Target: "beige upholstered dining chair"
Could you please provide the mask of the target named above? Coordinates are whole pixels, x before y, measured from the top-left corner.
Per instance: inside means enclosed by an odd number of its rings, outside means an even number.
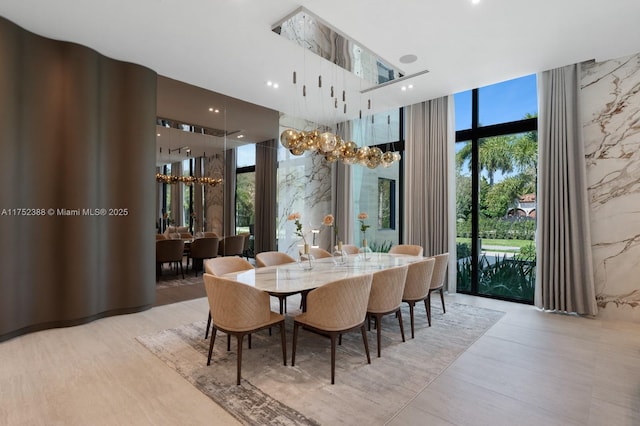
[[[162,264],[165,263],[176,264],[176,272],[179,270],[184,280],[184,272],[182,263],[184,251],[184,241],[180,239],[160,239],[156,241],[156,281],[158,281],[162,271]]]
[[[219,276],[229,273],[253,269],[253,265],[244,259],[237,257],[215,257],[217,258],[208,259],[203,261],[205,273],[212,275]],[[205,335],[205,339],[207,338],[211,324],[212,317],[211,315],[211,311],[209,311]]]
[[[207,238],[214,237],[219,238],[218,234],[214,232],[204,232],[204,237]]]
[[[255,259],[257,267],[261,267],[272,266],[296,262],[296,260],[287,254],[282,252],[274,251],[269,251],[256,254]],[[279,298],[279,308],[280,314],[286,313],[286,298],[294,293],[280,293],[276,294],[272,294],[270,295]]]
[[[351,244],[343,244],[342,247],[346,254],[350,255],[353,254],[359,254],[359,247],[356,246]]]
[[[417,245],[405,244],[399,244],[392,247],[389,251],[390,254],[403,254],[417,256],[423,256],[423,247]]]
[[[168,238],[163,234],[156,234],[156,240],[164,240]]]
[[[198,274],[198,270],[202,269],[202,264],[205,259],[209,259],[217,257],[218,251],[219,240],[217,237],[209,238],[205,237],[196,239],[190,244],[189,257],[192,261],[192,268],[196,275]],[[187,263],[187,267],[189,263],[189,259]]]
[[[245,235],[231,235],[227,236],[220,240],[219,247],[218,256],[242,256],[244,248]]]
[[[331,384],[335,384],[335,370],[336,338],[349,331],[360,329],[362,336],[368,363],[371,363],[365,326],[366,313],[372,279],[372,275],[363,275],[339,280],[322,286],[309,292],[307,298],[307,311],[295,317],[291,365],[295,365],[296,346],[299,327],[321,334],[329,336],[331,341]]]
[[[435,264],[430,286],[430,289],[427,298],[427,317],[429,326],[431,326],[431,309],[430,296],[432,292],[439,291],[443,310],[443,313],[446,313],[443,291],[448,263],[449,253],[445,253],[434,256]]]
[[[237,386],[241,383],[242,348],[244,336],[248,334],[249,346],[251,349],[251,333],[277,325],[280,327],[283,363],[286,367],[286,352],[285,317],[271,311],[268,294],[252,287],[233,280],[204,273],[204,283],[213,319],[212,324],[213,328],[208,353],[207,365],[210,365],[217,330],[237,337]]]
[[[411,332],[411,338],[414,338],[414,309],[416,302],[424,301],[425,307],[425,312],[428,318],[429,309],[427,299],[430,293],[430,285],[435,263],[435,258],[428,258],[409,264],[407,274],[402,300],[409,305],[410,312]]]
[[[325,258],[332,257],[332,254],[328,252],[328,251],[318,247],[310,247],[309,252],[315,259]]]
[[[407,273],[407,265],[401,266],[379,271],[374,273],[372,283],[367,309],[367,315],[368,319],[375,318],[375,322],[377,334],[377,356],[381,357],[381,331],[382,325],[381,320],[383,316],[390,314],[396,314],[398,319],[403,343],[405,339],[401,308],[403,294]]]

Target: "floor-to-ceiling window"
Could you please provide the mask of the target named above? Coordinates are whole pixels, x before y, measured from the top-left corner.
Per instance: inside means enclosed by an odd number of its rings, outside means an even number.
[[[536,184],[537,168],[537,92],[535,75],[455,94],[456,118],[456,213],[457,235],[457,290],[461,292],[533,303],[535,275]]]
[[[237,148],[236,166],[236,234],[250,233],[250,249],[253,250],[253,229],[255,221],[255,144],[247,144]]]

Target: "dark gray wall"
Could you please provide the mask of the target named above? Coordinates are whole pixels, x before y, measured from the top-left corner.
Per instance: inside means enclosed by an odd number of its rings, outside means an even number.
[[[86,47],[39,37],[0,17],[0,341],[35,330],[78,324],[109,315],[133,312],[151,307],[155,299],[155,248],[154,244],[156,73],[143,67],[109,59]],[[107,215],[83,215],[82,209],[107,209]],[[80,216],[59,215],[57,209],[80,209]],[[22,211],[13,209],[45,209],[38,211]]]

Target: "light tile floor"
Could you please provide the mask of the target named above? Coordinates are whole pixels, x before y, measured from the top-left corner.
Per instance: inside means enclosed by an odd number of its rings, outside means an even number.
[[[530,306],[462,295],[448,295],[446,301],[471,304],[507,312],[503,318],[389,421],[388,425],[640,425],[640,325],[543,313]],[[197,299],[173,303],[179,299],[174,290],[158,296],[159,304],[170,303],[141,313],[102,319],[82,326],[38,332],[0,343],[0,425],[163,425],[238,424],[232,417],[165,365],[135,340],[136,336],[148,334],[206,318],[208,301],[192,288],[184,293]],[[347,419],[336,419],[338,424]]]

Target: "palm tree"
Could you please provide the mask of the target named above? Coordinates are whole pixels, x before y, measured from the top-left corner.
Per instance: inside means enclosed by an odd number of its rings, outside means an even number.
[[[507,173],[513,171],[513,159],[511,151],[513,136],[509,135],[504,135],[480,139],[478,150],[480,168],[486,171],[490,187],[494,185],[494,176],[497,171],[501,171],[503,173]],[[456,154],[456,159],[457,167],[460,168],[465,162],[471,158],[472,146],[471,140]]]

